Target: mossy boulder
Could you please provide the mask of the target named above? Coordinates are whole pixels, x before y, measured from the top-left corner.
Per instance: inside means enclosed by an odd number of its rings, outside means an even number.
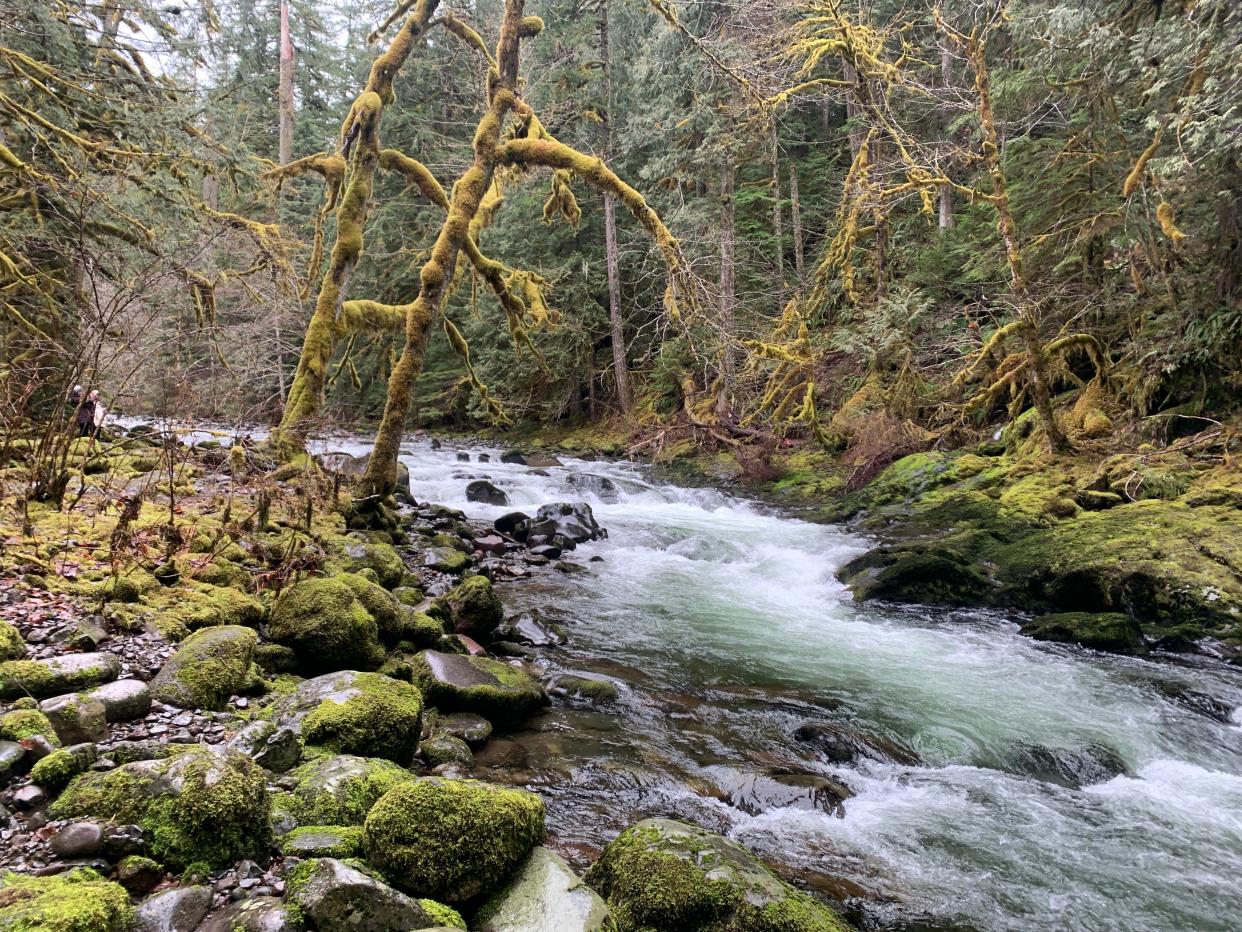
[[[47,739],[53,747],[59,747],[61,743],[53,723],[41,710],[21,708],[7,712],[0,717],[0,739],[17,742],[36,736],[41,736]]]
[[[309,673],[320,673],[346,669],[373,670],[383,662],[383,651],[380,645],[378,623],[359,594],[363,580],[356,581],[339,576],[334,578],[315,578],[298,582],[281,593],[273,608],[267,631],[268,638],[294,649],[304,670]]]
[[[281,837],[279,841],[281,852],[287,856],[303,858],[355,858],[361,854],[362,830],[360,826],[311,825],[299,827]]]
[[[433,604],[432,614],[449,622],[455,632],[467,635],[478,640],[487,640],[503,620],[503,606],[490,581],[484,576],[473,576],[464,580]]]
[[[400,555],[391,544],[367,542],[346,537],[334,539],[332,543],[333,552],[324,565],[325,572],[331,577],[341,573],[358,573],[366,569],[374,572],[380,585],[387,589],[397,588],[406,573],[406,567]]]
[[[321,858],[303,862],[294,869],[289,880],[289,899],[317,929],[357,932],[389,932],[393,930],[426,929],[440,924],[439,916],[426,909],[421,901],[397,891],[370,874],[334,858]]]
[[[270,840],[270,805],[264,772],[248,758],[235,752],[220,752],[197,744],[163,760],[133,762],[109,771],[85,773],[75,778],[51,807],[54,818],[95,818],[142,826],[150,845],[150,853],[171,868],[180,869],[196,862],[219,868],[243,857],[263,857]]]
[[[12,699],[27,695],[41,698],[79,691],[116,679],[120,671],[120,660],[110,652],[64,654],[44,660],[13,660],[0,663],[0,699]]]
[[[479,932],[526,932],[530,930],[553,930],[557,932],[614,932],[615,928],[607,906],[599,895],[583,883],[562,858],[547,848],[538,846],[531,853],[506,888],[488,901],[476,916],[475,925]]]
[[[360,757],[353,755],[334,755],[315,759],[293,770],[294,788],[282,804],[303,824],[330,825],[361,825],[374,804],[393,787],[416,778],[412,772],[386,759]]]
[[[473,755],[469,746],[464,740],[449,734],[436,734],[420,742],[419,753],[428,766],[434,768],[445,764],[467,766],[473,762]]]
[[[340,754],[355,754],[365,757],[383,757],[406,765],[413,757],[421,731],[422,697],[418,689],[410,684],[380,674],[354,671],[342,671],[305,681],[292,692],[276,700],[264,714],[276,725],[293,729],[307,745],[316,745]]]
[[[425,552],[424,562],[426,566],[439,572],[456,575],[464,573],[471,563],[470,557],[459,550],[448,547],[432,547]]]
[[[230,697],[244,691],[249,683],[253,651],[259,639],[255,631],[246,627],[230,625],[203,629],[187,638],[165,664],[152,682],[151,693],[156,700],[182,708],[193,708],[219,711],[224,709]]]
[[[87,771],[98,760],[98,749],[94,743],[83,743],[54,751],[38,761],[31,770],[30,780],[53,794],[58,793],[75,777]]]
[[[412,662],[414,680],[422,690],[428,704],[443,712],[475,712],[501,727],[515,727],[547,701],[542,687],[531,677],[519,669],[502,662],[486,658],[427,650],[418,654]]]
[[[175,603],[157,615],[156,624],[160,630],[172,636],[182,636],[186,633],[214,626],[234,625],[250,627],[257,627],[265,617],[265,608],[257,599],[238,588],[197,582],[177,588]]]
[[[880,600],[937,604],[966,605],[990,602],[995,586],[970,563],[962,560],[950,551],[908,545],[900,548],[872,551],[846,564],[838,573],[838,577],[849,586],[857,601]]]
[[[696,826],[666,819],[648,819],[624,831],[610,844],[587,875],[586,882],[606,899],[619,932],[814,932],[847,932],[851,927],[827,907],[781,881],[741,846]]]
[[[1095,650],[1129,654],[1145,650],[1141,627],[1138,622],[1127,615],[1118,613],[1102,613],[1072,612],[1040,616],[1022,625],[1021,630],[1023,634],[1038,640],[1077,644]]]
[[[19,630],[9,622],[0,619],[0,661],[18,660],[26,656],[27,646]]]
[[[439,619],[428,614],[403,605],[399,615],[399,631],[397,639],[398,643],[420,649],[437,646],[447,632],[445,623]]]
[[[537,795],[529,792],[480,782],[429,777],[395,787],[374,805],[364,824],[364,848],[368,861],[408,893],[451,903],[464,903],[498,890],[544,836],[544,805]]]
[[[77,869],[62,874],[44,877],[34,877],[10,873],[0,875],[0,932],[125,932],[131,929],[134,917],[127,893],[121,886],[105,880],[90,869]]]

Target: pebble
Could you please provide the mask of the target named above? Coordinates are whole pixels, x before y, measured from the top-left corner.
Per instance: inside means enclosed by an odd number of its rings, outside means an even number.
[[[12,796],[13,806],[22,811],[30,811],[43,805],[47,800],[46,792],[38,786],[31,783],[15,791]]]
[[[70,823],[62,828],[52,837],[49,846],[53,853],[62,858],[73,858],[90,856],[96,854],[102,849],[104,841],[104,829],[99,823],[82,821]]]

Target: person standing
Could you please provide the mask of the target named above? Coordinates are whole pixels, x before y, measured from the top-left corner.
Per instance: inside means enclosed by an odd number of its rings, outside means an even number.
[[[93,436],[95,429],[95,412],[98,396],[98,390],[92,390],[78,405],[75,415],[74,423],[79,437]]]

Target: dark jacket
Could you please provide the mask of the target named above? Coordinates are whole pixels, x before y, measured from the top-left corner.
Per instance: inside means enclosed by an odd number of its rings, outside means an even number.
[[[75,414],[75,422],[78,427],[93,427],[94,423],[95,402],[89,398],[85,398],[79,405]]]

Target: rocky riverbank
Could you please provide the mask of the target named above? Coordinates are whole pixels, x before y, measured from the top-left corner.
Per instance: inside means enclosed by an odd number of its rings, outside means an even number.
[[[205,444],[191,451],[150,432],[138,431],[102,448],[73,450],[70,499],[60,508],[30,503],[17,525],[3,527],[0,642],[0,930],[356,930],[467,928],[481,930],[835,930],[847,927],[825,904],[787,886],[742,847],[690,824],[658,819],[638,823],[610,844],[583,880],[552,848],[538,794],[471,778],[490,742],[551,703],[606,702],[612,684],[588,678],[548,677],[539,656],[565,634],[531,616],[509,616],[502,601],[505,586],[542,573],[579,573],[574,547],[606,534],[580,502],[552,502],[528,515],[516,511],[482,527],[453,510],[411,500],[380,530],[347,526],[349,458],[274,471],[258,451]],[[15,484],[25,464],[17,447],[2,475]]]

